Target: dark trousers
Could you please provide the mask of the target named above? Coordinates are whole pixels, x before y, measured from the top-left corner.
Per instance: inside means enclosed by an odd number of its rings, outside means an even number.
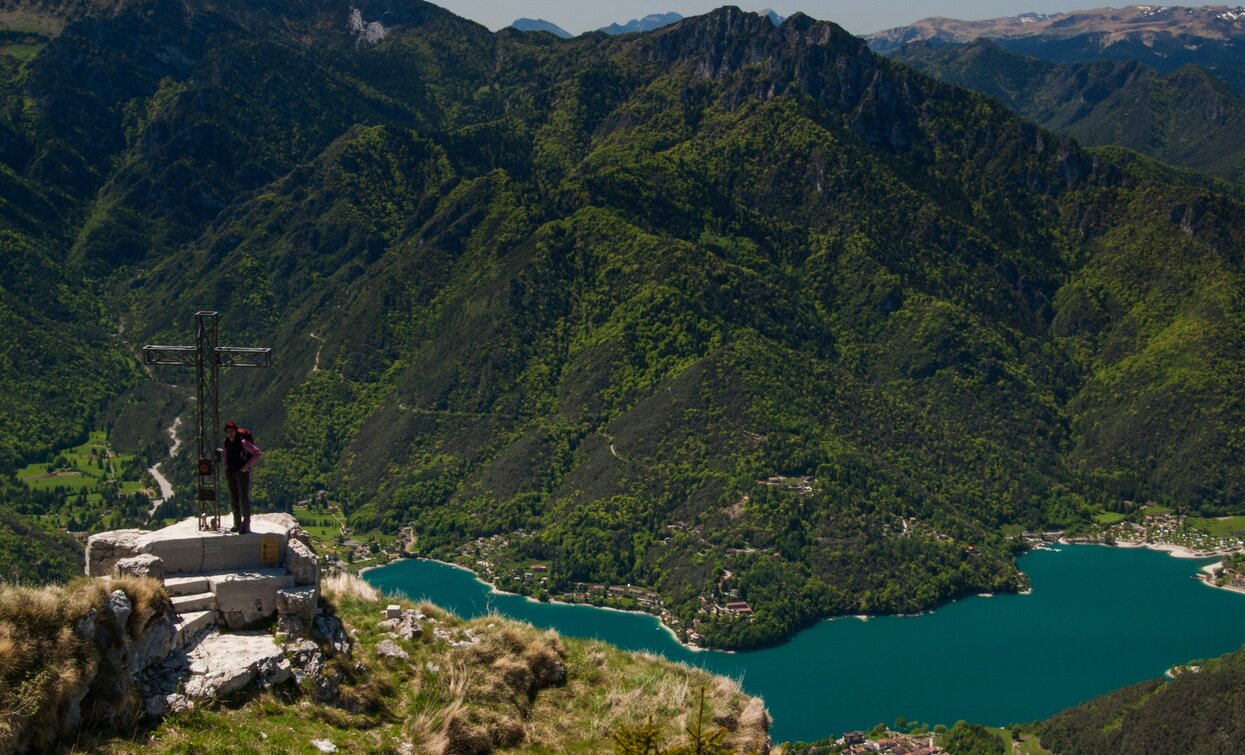
[[[231,498],[231,506],[235,527],[249,527],[251,515],[250,504],[250,477],[249,472],[236,470],[226,472]]]

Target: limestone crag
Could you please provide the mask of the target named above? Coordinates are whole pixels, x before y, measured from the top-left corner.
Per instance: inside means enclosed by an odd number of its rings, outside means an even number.
[[[161,580],[169,597],[162,610],[144,620],[124,642],[113,642],[110,652],[116,667],[122,668],[145,702],[144,711],[149,718],[194,705],[194,700],[232,694],[256,684],[269,687],[320,673],[328,656],[350,652],[353,645],[338,621],[319,610],[320,563],[306,534],[288,514],[260,514],[252,518],[252,533],[202,532],[193,518],[156,531],[122,530],[91,536],[86,555],[86,573],[92,576],[145,576]],[[134,610],[124,592],[117,590],[108,597],[108,622],[87,616],[77,629],[87,635],[99,634],[106,627],[130,627]],[[267,629],[276,619],[276,631],[291,641],[284,649]],[[334,690],[326,688],[322,697],[331,697]]]
[[[379,623],[379,627],[389,632],[392,637],[408,640],[417,639],[423,635],[422,621],[428,619],[423,613],[415,609],[408,609],[404,611],[399,610],[387,612],[387,619]]]
[[[318,601],[318,585],[304,585],[280,589],[277,593],[278,632],[290,636],[300,637],[308,634],[313,625]]]

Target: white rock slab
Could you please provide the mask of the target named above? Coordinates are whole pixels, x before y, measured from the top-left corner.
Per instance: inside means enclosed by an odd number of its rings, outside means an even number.
[[[273,686],[288,680],[292,674],[290,665],[282,650],[270,635],[258,631],[226,634],[211,633],[188,652],[191,676],[186,685],[186,695],[193,698],[219,697],[239,691],[254,683],[264,686]]]

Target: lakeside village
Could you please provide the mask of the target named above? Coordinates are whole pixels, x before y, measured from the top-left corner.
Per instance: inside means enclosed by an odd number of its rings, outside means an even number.
[[[560,592],[549,592],[549,562],[514,563],[509,553],[512,544],[530,536],[525,530],[479,538],[462,545],[454,561],[474,571],[484,581],[502,590],[530,595],[542,600],[550,599],[558,601],[645,612],[655,616],[682,641],[692,646],[703,646],[704,637],[697,629],[702,619],[725,616],[751,621],[754,612],[733,584],[734,574],[728,569],[723,569],[711,593],[701,594],[698,614],[689,626],[664,606],[658,593],[645,587],[587,582],[573,582]],[[781,488],[799,495],[811,495],[816,479],[809,477],[770,477],[757,483]],[[665,527],[671,535],[700,529],[680,520]],[[759,552],[753,548],[727,550],[733,553]]]
[[[1052,536],[1066,543],[1086,543],[1136,547],[1147,546],[1169,551],[1187,557],[1216,557],[1245,551],[1245,516],[1233,516],[1213,518],[1189,516],[1155,504],[1146,504],[1130,515],[1111,512],[1101,513],[1094,517],[1094,524],[1080,531],[1047,533],[1037,536],[1026,533],[1026,538],[1051,540]]]

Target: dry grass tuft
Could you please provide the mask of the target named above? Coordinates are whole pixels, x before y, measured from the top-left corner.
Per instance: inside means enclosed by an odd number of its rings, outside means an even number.
[[[83,722],[102,727],[128,726],[134,722],[141,705],[120,672],[103,661],[107,650],[141,635],[148,623],[168,610],[167,596],[160,582],[145,578],[103,579],[91,580],[83,578],[70,583],[36,588],[0,585],[0,751],[51,749],[60,737],[71,734]],[[126,627],[114,626],[107,610],[108,595],[119,589],[125,592],[133,607]]]
[[[321,590],[323,594],[337,600],[353,600],[369,602],[378,602],[381,598],[379,591],[356,574],[344,571],[339,571],[325,577],[321,580]]]
[[[98,614],[103,610],[106,593],[99,584],[80,580],[68,585],[37,588],[0,586],[0,682],[0,752],[28,749],[48,749],[54,744],[63,725],[76,724],[78,703],[96,672],[98,654],[92,641],[94,632],[87,633],[88,625],[83,624],[81,634],[74,627],[93,611]]]
[[[542,633],[533,628],[507,622],[498,629],[489,629],[496,622],[487,618],[474,622],[475,629],[481,636],[479,643],[464,649],[464,655],[470,665],[484,669],[476,692],[482,698],[498,701],[509,699],[513,701],[522,716],[526,717],[539,690],[564,681],[566,677],[566,652],[559,637],[553,633]]]
[[[422,668],[412,686],[417,702],[407,721],[404,731],[418,751],[441,755],[491,752],[496,749],[520,745],[529,738],[528,719],[538,692],[549,685],[562,683],[566,677],[566,652],[558,636],[488,615],[469,623],[463,629],[478,640],[470,646],[443,648],[434,669]],[[422,604],[419,609],[427,615],[444,613]]]
[[[738,723],[728,741],[738,752],[749,753],[756,752],[761,753],[766,752],[768,748],[771,719],[762,699],[758,698],[751,698],[739,716]]]

